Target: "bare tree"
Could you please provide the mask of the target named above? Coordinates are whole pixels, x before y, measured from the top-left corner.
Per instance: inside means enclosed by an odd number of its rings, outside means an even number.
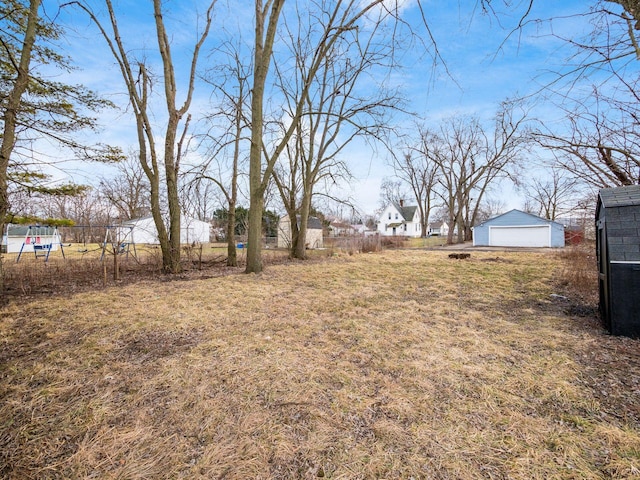
[[[488,133],[476,118],[454,117],[443,124],[438,131],[426,130],[422,132],[423,140],[421,154],[436,165],[439,171],[438,180],[441,187],[439,192],[448,215],[449,233],[448,242],[453,244],[453,233],[456,226],[458,233],[458,243],[471,238],[471,228],[477,219],[483,200],[489,189],[497,180],[508,176],[508,168],[516,162],[524,143],[524,124],[527,113],[517,105],[504,103],[496,117],[493,132]]]
[[[262,213],[264,209],[264,194],[274,165],[268,161],[265,169],[263,163],[263,122],[264,110],[263,105],[266,80],[271,61],[276,32],[282,9],[284,5],[284,0],[255,0],[255,24],[253,78],[251,104],[251,132],[249,176],[250,206],[248,225],[248,240],[246,273],[262,272],[261,244],[262,220]]]
[[[239,179],[242,155],[242,145],[247,139],[248,122],[247,115],[247,105],[250,91],[248,82],[251,66],[244,63],[238,47],[227,44],[223,52],[230,61],[221,68],[216,69],[214,78],[210,78],[206,81],[213,85],[215,92],[221,97],[215,111],[208,116],[209,130],[203,137],[201,145],[205,152],[206,161],[193,170],[194,180],[189,186],[192,191],[200,192],[202,188],[207,189],[212,183],[222,195],[227,205],[227,229],[226,233],[227,247],[227,266],[238,266],[235,238],[236,213],[239,191]]]
[[[209,33],[215,0],[210,2],[204,17],[204,26],[198,35],[190,60],[189,76],[185,86],[184,100],[178,105],[177,94],[178,89],[170,40],[165,25],[161,0],[153,0],[153,12],[156,30],[157,50],[161,58],[163,87],[167,118],[163,133],[164,143],[161,156],[156,148],[155,123],[152,119],[150,102],[153,80],[147,62],[143,59],[136,59],[126,46],[120,32],[118,19],[111,0],[104,0],[109,16],[107,24],[102,22],[86,2],[80,1],[71,2],[86,11],[96,25],[118,64],[135,118],[138,138],[138,159],[150,183],[151,212],[157,229],[162,255],[164,271],[172,273],[180,272],[180,206],[178,182],[181,162],[186,148],[185,142],[191,117],[189,113],[193,97],[199,53]],[[168,207],[168,221],[166,221],[161,203],[161,180],[163,180]]]
[[[187,215],[202,221],[209,221],[215,216],[215,212],[225,201],[221,196],[220,191],[216,184],[190,172],[186,172],[181,183],[180,195],[181,199],[181,209]]]
[[[404,181],[400,179],[389,178],[385,178],[381,180],[380,189],[380,195],[379,206],[381,210],[391,204],[399,205],[406,199],[410,198],[411,194],[405,188],[406,186]]]
[[[334,2],[322,0],[317,2],[320,15],[323,21],[319,23],[322,27],[317,33],[312,56],[309,61],[305,78],[300,90],[295,107],[291,112],[290,125],[268,153],[263,150],[263,101],[266,76],[271,60],[275,36],[284,0],[270,0],[265,3],[260,0],[256,0],[256,28],[251,123],[252,133],[250,155],[250,170],[249,175],[250,197],[249,226],[246,273],[262,271],[261,249],[262,214],[264,205],[264,194],[272,175],[275,164],[294,134],[305,112],[305,106],[311,88],[321,68],[339,40],[343,38],[347,32],[360,28],[366,28],[364,24],[374,18],[378,21],[397,18],[399,11],[398,2],[381,0],[363,2],[356,0]]]
[[[150,191],[148,178],[138,160],[134,157],[129,157],[128,159],[117,164],[117,174],[108,178],[102,177],[99,184],[100,192],[117,211],[117,216],[122,220],[128,220],[141,217],[150,213],[149,204],[150,206]]]
[[[421,145],[421,146],[400,156],[393,156],[393,165],[396,176],[410,186],[413,197],[417,203],[421,225],[421,236],[426,238],[428,227],[429,219],[433,203],[435,199],[435,190],[438,184],[438,178],[439,170],[436,163],[420,152],[428,151],[428,145]],[[427,136],[422,135],[421,142],[427,141]]]
[[[551,167],[551,176],[535,177],[530,178],[528,183],[524,188],[530,210],[537,215],[542,216],[550,220],[554,220],[559,217],[571,213],[578,205],[579,201],[582,197],[578,180],[563,169]]]
[[[533,138],[541,146],[551,151],[556,158],[557,164],[583,183],[598,188],[640,183],[640,133],[637,128],[640,118],[639,97],[636,93],[639,78],[630,83],[623,83],[624,89],[618,88],[613,91],[613,96],[605,94],[594,86],[591,95],[564,106],[559,106],[565,113],[563,130],[556,127],[552,130],[542,125],[533,132]]]
[[[506,212],[507,205],[504,197],[498,196],[493,196],[491,195],[486,197],[481,206],[475,220],[476,224],[481,223],[489,219]]]
[[[291,52],[291,63],[279,59],[275,64],[277,85],[286,101],[285,114],[280,124],[280,135],[286,135],[289,118],[297,118],[297,124],[281,158],[282,162],[276,162],[273,173],[275,181],[292,224],[291,256],[301,259],[306,257],[306,234],[309,215],[314,195],[329,195],[329,189],[341,179],[348,179],[350,175],[343,154],[344,149],[356,138],[381,138],[388,128],[390,111],[398,109],[401,99],[397,92],[376,83],[373,77],[374,69],[380,74],[381,70],[393,68],[393,44],[379,41],[387,34],[385,27],[385,16],[370,19],[366,28],[352,28],[345,30],[338,38],[332,39],[332,47],[318,52],[317,35],[330,31],[333,19],[322,15],[330,3],[323,3],[297,10],[292,21],[285,22],[285,40]],[[310,78],[310,67],[315,68],[315,74]],[[325,189],[319,192],[319,186],[325,182]]]
[[[55,196],[47,198],[40,198],[42,212],[48,217],[53,218],[70,219],[73,223],[73,227],[66,229],[68,233],[67,238],[76,243],[94,243],[103,242],[105,235],[105,227],[112,224],[114,218],[110,203],[96,189],[89,189],[81,194],[73,196]]]
[[[544,89],[545,101],[553,103],[561,117],[559,122],[540,124],[533,136],[540,146],[549,149],[557,158],[557,164],[582,183],[597,188],[621,185],[638,184],[640,180],[640,145],[637,126],[640,115],[640,91],[637,71],[640,52],[637,35],[640,28],[640,5],[637,0],[598,0],[585,7],[585,12],[575,16],[593,27],[588,34],[578,37],[563,34],[560,28],[552,28],[552,34],[571,48],[571,53],[546,84]],[[546,19],[553,26],[562,19]]]

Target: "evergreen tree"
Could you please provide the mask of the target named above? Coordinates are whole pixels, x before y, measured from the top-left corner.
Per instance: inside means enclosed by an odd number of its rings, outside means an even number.
[[[120,151],[103,145],[85,146],[76,141],[78,130],[96,128],[96,119],[85,112],[95,112],[111,104],[83,86],[65,84],[51,79],[51,75],[45,76],[44,71],[72,72],[70,59],[58,53],[54,47],[63,34],[61,27],[43,16],[41,0],[5,0],[0,5],[0,224],[1,233],[10,213],[9,195],[10,187],[48,194],[63,195],[83,192],[83,187],[69,183],[52,187],[49,176],[42,171],[42,157],[34,147],[41,141],[50,141],[58,148],[69,148],[73,158],[103,161],[115,161],[121,158]],[[3,287],[3,273],[0,261],[0,295]]]

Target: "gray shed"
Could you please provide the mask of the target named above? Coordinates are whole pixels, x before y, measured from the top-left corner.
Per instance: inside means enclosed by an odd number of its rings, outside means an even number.
[[[611,334],[640,338],[640,186],[634,185],[600,190],[596,212],[596,246],[599,276],[600,314],[604,325]]]
[[[473,246],[531,247],[565,247],[564,228],[562,224],[515,209],[490,219],[473,228]]]

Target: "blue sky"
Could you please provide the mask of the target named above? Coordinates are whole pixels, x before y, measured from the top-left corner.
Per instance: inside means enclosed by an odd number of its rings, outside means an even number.
[[[566,60],[571,52],[564,43],[550,35],[550,29],[567,36],[579,36],[590,30],[584,21],[576,19],[574,14],[585,10],[584,1],[567,0],[562,2],[537,0],[528,18],[532,20],[554,18],[552,24],[546,21],[530,22],[517,32],[511,33],[520,20],[526,1],[512,12],[500,12],[500,21],[473,8],[474,1],[444,2],[432,1],[424,3],[426,16],[444,63],[434,68],[428,56],[407,67],[399,76],[411,101],[411,107],[427,126],[437,127],[441,120],[456,115],[474,115],[487,122],[489,127],[500,102],[510,97],[527,95],[537,91],[553,77],[549,73],[566,69]],[[391,173],[384,159],[373,158],[369,165],[364,161],[356,176],[359,182],[352,184],[351,192],[365,210],[370,211],[378,207],[380,181]],[[512,189],[508,182],[497,189],[507,208],[521,208],[523,199],[520,194]],[[537,104],[532,111],[532,115],[548,116],[547,121],[556,113],[555,109],[547,109],[545,104]],[[528,167],[530,171],[538,167],[539,159],[531,157]]]
[[[456,2],[425,0],[422,5],[444,63],[433,66],[430,54],[416,43],[404,55],[404,67],[387,79],[402,86],[411,110],[418,114],[426,125],[437,126],[440,120],[455,114],[475,115],[490,122],[500,102],[510,97],[532,93],[549,79],[547,72],[562,69],[569,54],[562,42],[550,37],[549,22],[531,22],[518,32],[508,35],[518,22],[528,2],[517,3],[513,11],[500,11],[500,20],[479,11],[476,0],[460,0]],[[105,95],[123,108],[119,111],[105,112],[101,117],[100,141],[118,144],[126,151],[136,146],[132,116],[127,110],[123,84],[113,59],[91,25],[78,11],[65,11],[61,18],[72,27],[64,45],[78,68],[69,79],[69,83],[81,83]],[[361,143],[355,143],[346,153],[355,179],[342,189],[343,195],[349,195],[362,212],[372,213],[378,205],[380,181],[393,173],[380,149],[374,152]],[[155,42],[151,2],[136,0],[114,0],[121,17],[121,29],[129,49],[150,60],[158,57],[153,52]],[[532,20],[554,18],[553,29],[566,36],[578,35],[589,30],[584,21],[571,16],[587,8],[582,0],[536,0],[528,18]],[[170,10],[167,14],[174,57],[182,59],[195,40],[194,23],[197,17],[196,8],[202,11],[206,8],[206,1],[168,1]],[[243,32],[250,44],[253,26],[251,2],[219,1],[216,12],[216,24],[208,46],[214,47],[223,29],[233,32]],[[199,84],[194,103],[194,115],[207,109],[211,91]],[[79,181],[90,181],[98,170],[108,175],[108,169],[75,165],[74,174]],[[418,25],[419,13],[414,0],[406,0],[405,13]],[[508,193],[509,207],[517,208],[521,200],[505,186]],[[176,67],[179,77],[183,78],[188,66],[178,60]],[[538,115],[553,115],[554,111],[540,104],[537,108]],[[162,99],[157,97],[157,120],[162,125]],[[399,122],[409,125],[409,118],[398,118]],[[205,59],[203,50],[202,68],[212,60]],[[55,2],[45,2],[50,11]],[[503,3],[493,0],[496,9]]]

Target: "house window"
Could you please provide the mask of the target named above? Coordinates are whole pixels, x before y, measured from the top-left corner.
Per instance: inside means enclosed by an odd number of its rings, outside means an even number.
[[[398,213],[395,214],[395,219],[398,220]]]
[[[388,214],[388,219],[391,220],[392,216],[390,211]]]
[[[407,226],[408,225],[404,224],[404,229],[405,233],[407,230]]]

